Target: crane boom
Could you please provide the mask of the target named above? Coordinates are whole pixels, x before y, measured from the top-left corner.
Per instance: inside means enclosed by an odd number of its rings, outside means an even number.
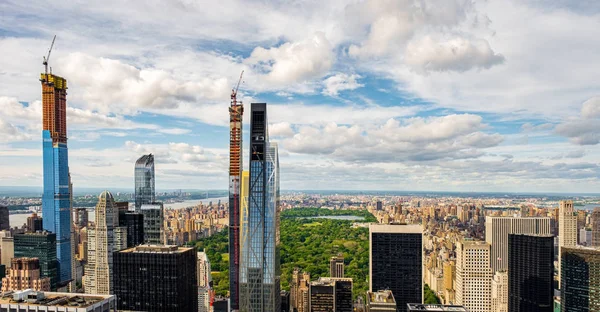
[[[52,49],[55,42],[56,36],[55,34],[54,36],[51,45],[48,52],[47,56],[43,58],[43,64],[45,67],[45,73],[47,76],[48,72],[48,64]]]
[[[233,90],[232,94],[232,98],[236,97],[237,95],[238,90],[243,76],[244,70],[242,70],[241,74],[235,89]]]

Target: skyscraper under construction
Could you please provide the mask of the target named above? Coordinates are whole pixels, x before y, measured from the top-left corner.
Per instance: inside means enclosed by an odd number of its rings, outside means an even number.
[[[68,160],[66,103],[67,83],[66,79],[47,72],[47,62],[50,54],[43,60],[46,67],[46,72],[41,74],[40,79],[42,85],[43,125],[42,135],[43,139],[43,184],[42,211],[44,219],[43,229],[56,234],[57,255],[58,263],[58,278],[59,286],[71,280],[72,272],[71,268],[72,264],[71,241],[70,185]]]

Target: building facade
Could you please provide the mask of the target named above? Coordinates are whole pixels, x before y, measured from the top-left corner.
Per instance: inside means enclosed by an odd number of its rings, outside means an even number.
[[[140,245],[144,243],[144,228],[143,215],[142,213],[128,212],[124,212],[120,211],[119,220],[119,224],[127,229],[127,247],[134,247]]]
[[[371,292],[386,289],[391,290],[399,311],[406,311],[407,303],[423,303],[423,245],[422,229],[420,225],[395,225],[371,224],[369,228],[370,236],[370,258],[369,269],[370,283],[369,288]]]
[[[573,200],[565,200],[559,202],[559,233],[558,237],[559,241],[559,250],[558,252],[561,256],[563,247],[573,247],[577,246],[577,214],[574,209]],[[562,285],[561,280],[561,270],[559,270],[558,279],[560,285]],[[559,257],[559,267],[561,267],[561,257]]]
[[[198,310],[198,290],[196,269],[197,259],[195,248],[187,248],[174,246],[154,245],[141,245],[136,247],[116,252],[114,256],[114,293],[117,298],[117,306],[119,310],[146,311],[194,312]]]
[[[140,213],[141,205],[146,204],[155,203],[155,177],[154,156],[151,154],[141,156],[136,162],[134,176],[135,182],[135,211]]]
[[[58,278],[58,264],[56,252],[56,234],[47,232],[37,232],[33,233],[15,234],[14,239],[14,257],[19,258],[38,258],[41,276],[50,278],[50,285],[51,289],[56,289]]]
[[[9,210],[7,206],[1,205],[0,206],[0,230],[10,230],[9,214]]]
[[[240,273],[240,298],[239,307],[240,311],[255,312],[280,311],[280,277],[279,260],[277,248],[277,192],[278,186],[276,177],[278,162],[276,149],[269,143],[268,130],[267,107],[265,103],[253,103],[251,107],[251,126],[249,187],[247,216],[241,216],[247,220],[244,239],[242,243]]]
[[[528,311],[553,312],[554,276],[554,236],[550,235],[534,235],[512,234],[509,237],[509,251],[508,258],[509,266],[508,271],[509,281],[508,285],[509,293],[509,312],[523,312]]]
[[[561,270],[562,274],[561,285],[561,311],[566,312],[583,312],[600,311],[600,249],[577,247],[563,247],[561,252]]]
[[[115,296],[109,295],[89,295],[78,293],[67,293],[39,291],[29,289],[7,294],[0,297],[0,312],[10,312],[14,311],[25,312],[53,311],[85,312],[116,312],[116,300]]]
[[[497,271],[494,275],[492,279],[491,286],[491,312],[508,312],[508,271]]]
[[[492,272],[508,270],[508,263],[507,259],[508,253],[508,234],[551,234],[552,229],[551,224],[551,219],[546,217],[495,217],[487,216],[485,223],[485,241],[491,245],[491,264]]]
[[[600,247],[600,207],[596,207],[592,212],[591,217],[591,228],[592,226],[591,235],[591,244],[589,241],[588,244],[593,247]]]
[[[337,278],[321,277],[316,281],[310,282],[309,291],[309,311],[314,312],[324,312],[328,311],[343,312],[353,312],[352,289],[352,279],[348,278]]]
[[[42,73],[40,79],[42,86],[43,125],[42,129],[43,147],[43,180],[42,213],[44,217],[43,229],[56,234],[58,266],[58,279],[61,284],[70,281],[72,272],[71,231],[71,203],[67,139],[66,92],[67,88],[67,81],[63,78],[52,74]]]
[[[339,278],[343,278],[344,276],[344,257],[340,254],[341,255],[331,257],[330,260],[330,277]]]
[[[165,240],[164,235],[164,208],[162,203],[152,203],[150,204],[142,204],[141,210],[143,217],[144,227],[143,225],[144,241],[145,244],[164,244]]]
[[[366,297],[366,312],[397,312],[397,306],[392,291],[388,290],[379,290],[381,291],[374,292],[368,291]]]
[[[26,223],[26,227],[28,232],[32,232],[43,231],[43,219],[35,213],[32,213],[32,215],[28,217]]]
[[[198,312],[212,312],[210,311],[212,304],[212,279],[210,263],[208,258],[205,252],[197,252],[197,269],[198,295]]]
[[[12,258],[11,265],[7,276],[2,279],[2,292],[30,289],[42,291],[50,291],[50,278],[41,276],[39,260],[36,258]]]
[[[455,294],[456,304],[463,305],[471,312],[491,312],[491,288],[492,272],[490,266],[490,258],[491,248],[489,244],[481,241],[465,240],[456,243],[456,271]]]

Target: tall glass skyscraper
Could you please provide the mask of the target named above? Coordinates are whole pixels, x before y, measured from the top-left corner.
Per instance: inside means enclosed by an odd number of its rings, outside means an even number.
[[[56,234],[56,249],[58,264],[58,281],[60,286],[71,280],[72,255],[71,250],[71,215],[70,210],[71,204],[67,140],[67,130],[66,109],[67,81],[63,78],[52,74],[42,73],[40,79],[42,84],[43,128],[42,134],[43,140],[43,173],[44,189],[42,199],[43,229]]]
[[[250,166],[247,216],[242,216],[242,220],[246,220],[248,225],[244,224],[247,235],[242,235],[242,249],[240,271],[240,303],[239,310],[249,312],[280,311],[280,275],[277,242],[277,206],[279,190],[277,145],[269,143],[266,103],[252,103],[251,108],[251,117]]]
[[[151,153],[147,155],[144,155],[137,160],[135,166],[135,211],[139,213],[143,204],[155,203],[155,180],[154,157]]]

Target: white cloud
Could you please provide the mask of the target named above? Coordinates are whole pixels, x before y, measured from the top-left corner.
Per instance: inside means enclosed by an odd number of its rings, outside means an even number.
[[[0,142],[9,142],[28,141],[32,139],[31,136],[7,121],[0,119],[0,133],[3,133],[0,137]]]
[[[566,137],[573,143],[579,145],[595,145],[600,143],[600,98],[595,97],[586,101],[582,104],[581,117],[573,117],[556,126],[555,131],[556,134]]]
[[[293,136],[295,132],[292,128],[291,124],[288,122],[278,122],[280,123],[270,124],[269,127],[269,135],[272,137],[289,137]]]
[[[582,117],[587,119],[592,118],[600,118],[600,96],[596,96],[596,97],[591,98],[583,103],[581,114]]]
[[[323,81],[324,88],[322,92],[323,94],[331,96],[337,96],[340,91],[347,90],[353,90],[365,86],[357,82],[357,80],[362,77],[356,74],[350,74],[339,73],[329,77]]]

